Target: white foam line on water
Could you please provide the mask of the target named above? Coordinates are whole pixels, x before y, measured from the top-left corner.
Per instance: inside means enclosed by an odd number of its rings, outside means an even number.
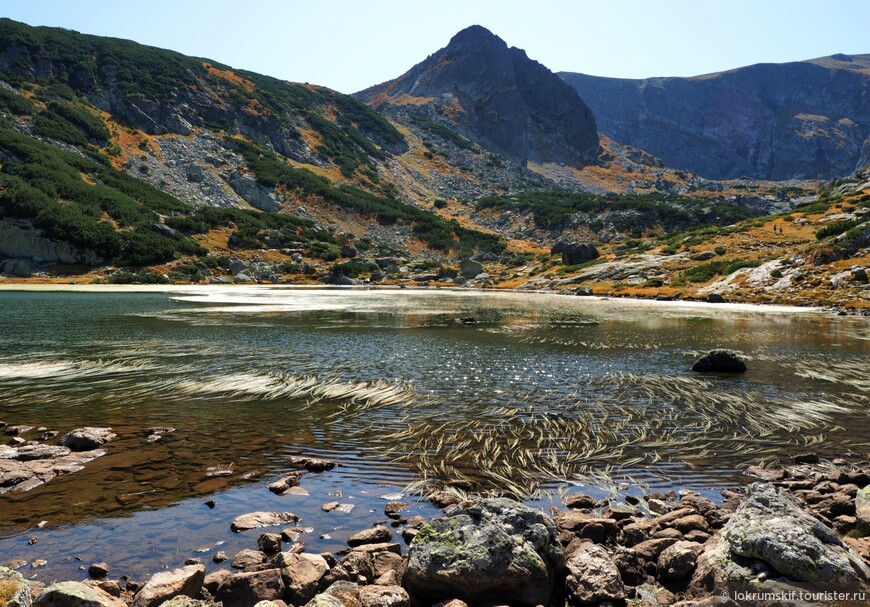
[[[298,377],[286,375],[272,375],[252,373],[242,373],[199,380],[182,379],[165,386],[189,396],[201,396],[228,395],[232,397],[250,396],[270,400],[282,398],[306,398],[338,400],[375,406],[393,405],[412,401],[416,395],[409,387],[381,381],[351,383],[329,378],[323,379],[312,376]]]
[[[16,380],[39,379],[62,381],[112,374],[142,371],[151,368],[147,362],[133,363],[120,363],[116,361],[47,360],[25,361],[19,362],[6,360],[0,362],[0,380]]]

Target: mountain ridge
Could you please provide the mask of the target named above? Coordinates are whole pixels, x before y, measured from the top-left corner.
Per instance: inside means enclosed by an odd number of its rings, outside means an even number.
[[[668,166],[689,170],[711,179],[728,179],[744,176],[761,179],[817,178],[828,179],[849,175],[864,166],[870,156],[870,55],[836,55],[782,64],[764,63],[691,77],[660,77],[641,79],[618,79],[562,71],[559,75],[584,97],[596,115],[601,131],[619,142],[638,147],[662,159]]]

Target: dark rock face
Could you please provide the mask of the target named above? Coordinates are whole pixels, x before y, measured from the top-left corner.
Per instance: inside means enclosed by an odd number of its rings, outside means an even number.
[[[574,265],[597,259],[600,255],[597,249],[593,245],[586,243],[575,243],[563,241],[558,241],[551,249],[551,254],[557,254],[561,253],[564,265]]]
[[[596,157],[598,150],[598,137],[595,119],[589,108],[575,92],[544,66],[528,57],[523,50],[511,47],[483,27],[472,26],[456,34],[445,48],[438,51],[397,79],[362,91],[357,96],[376,108],[404,95],[432,99],[426,103],[435,106],[455,124],[459,133],[521,165],[527,162],[560,162],[576,166],[586,165]]]
[[[745,363],[734,351],[718,349],[720,350],[713,350],[699,358],[692,366],[692,370],[698,372],[740,373],[744,373],[747,368]]]
[[[622,143],[639,147],[662,159],[668,166],[690,170],[706,178],[725,179],[742,176],[778,180],[797,178],[834,178],[851,174],[870,158],[870,55],[838,56],[785,64],[761,64],[720,73],[688,78],[613,79],[566,72],[559,75],[582,96],[594,113],[601,132]]]

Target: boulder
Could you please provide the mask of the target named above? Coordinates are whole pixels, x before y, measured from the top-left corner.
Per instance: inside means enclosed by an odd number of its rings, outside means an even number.
[[[218,603],[214,603],[208,600],[201,600],[195,599],[185,596],[179,596],[161,604],[160,607],[223,607]]]
[[[695,568],[698,556],[703,549],[702,545],[694,542],[684,541],[678,541],[664,550],[660,555],[657,562],[657,576],[663,582],[685,579]]]
[[[295,605],[302,605],[313,599],[317,592],[321,580],[329,569],[329,565],[322,556],[304,553],[300,554],[282,553],[282,562],[281,573],[285,587],[285,597],[287,601]]]
[[[33,603],[33,607],[127,607],[125,602],[112,596],[100,589],[84,583],[69,581],[49,585],[43,590]]]
[[[289,512],[261,512],[248,513],[237,517],[231,522],[231,529],[236,532],[265,527],[283,525],[298,522],[298,516]]]
[[[281,600],[285,592],[285,586],[281,572],[276,569],[267,569],[267,570],[235,574],[226,579],[217,589],[215,593],[215,600],[221,602],[224,607],[251,607],[260,601],[269,600]]]
[[[377,544],[389,542],[393,536],[393,531],[386,527],[379,525],[378,526],[355,533],[348,538],[347,543],[353,547],[365,544]]]
[[[21,574],[9,568],[0,566],[0,587],[3,591],[0,595],[0,601],[5,601],[6,607],[30,607],[32,600],[30,586]]]
[[[36,444],[34,445],[25,445],[17,448],[17,454],[15,458],[19,461],[29,461],[64,457],[70,455],[72,450],[64,446],[54,446],[42,444]]]
[[[578,548],[570,557],[567,562],[568,573],[566,583],[569,603],[576,604],[595,603],[601,601],[622,601],[626,596],[625,587],[617,567],[612,561],[604,548],[588,541]]]
[[[258,547],[260,551],[268,556],[273,556],[277,554],[281,551],[281,534],[265,533],[258,536]]]
[[[362,607],[410,607],[410,598],[408,594],[401,586],[394,585],[392,586],[367,586],[359,589],[359,602]]]
[[[243,549],[236,554],[233,559],[231,565],[233,568],[240,569],[249,569],[265,563],[267,557],[265,553],[257,550],[247,549]]]
[[[341,600],[334,596],[325,593],[317,595],[309,602],[304,607],[345,607],[345,604]]]
[[[587,262],[598,258],[600,254],[594,245],[587,243],[579,243],[563,241],[558,241],[551,249],[551,254],[561,254],[563,265],[575,265]]]
[[[349,244],[344,244],[341,249],[340,256],[346,258],[354,258],[358,256],[358,250],[354,246]]]
[[[870,579],[870,570],[855,553],[848,548],[834,531],[812,516],[798,500],[785,489],[762,483],[755,483],[748,488],[747,496],[724,527],[705,546],[705,550],[699,557],[696,571],[690,586],[697,595],[722,587],[725,583],[754,579],[759,571],[767,571],[769,576],[780,576],[793,581],[830,585],[852,584],[862,586]]]
[[[60,441],[61,445],[75,452],[91,451],[97,449],[117,436],[111,432],[111,428],[84,427],[73,431],[63,436]]]
[[[556,528],[551,519],[538,511],[506,498],[476,499],[446,508],[443,516],[434,519],[420,530],[410,546],[408,566],[403,579],[405,587],[418,600],[431,603],[458,598],[471,604],[483,602],[504,602],[519,606],[547,605],[559,591],[556,584],[564,569],[564,552],[558,541]]]
[[[234,191],[253,207],[266,212],[274,212],[279,211],[282,207],[282,200],[270,189],[260,185],[253,178],[243,175],[236,174],[230,181],[230,185]]]
[[[201,565],[192,565],[181,568],[158,573],[152,576],[137,592],[130,607],[157,607],[163,602],[178,596],[198,597],[203,585],[205,577],[205,567]]]
[[[462,259],[460,266],[460,275],[466,278],[473,278],[484,272],[483,265],[479,262],[471,259]]]
[[[351,606],[356,607],[360,605],[359,596],[359,591],[360,587],[357,583],[344,580],[333,583],[327,589],[325,593],[339,600],[344,607]]]
[[[745,363],[736,352],[724,349],[717,349],[709,352],[698,359],[692,366],[692,370],[696,372],[740,373],[744,373],[747,368]]]
[[[857,492],[855,499],[855,523],[856,529],[859,535],[864,536],[870,535],[870,484]]]

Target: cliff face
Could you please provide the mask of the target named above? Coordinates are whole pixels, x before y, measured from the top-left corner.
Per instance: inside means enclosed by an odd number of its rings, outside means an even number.
[[[575,166],[587,164],[595,158],[598,150],[598,136],[594,117],[589,108],[575,92],[544,66],[528,58],[523,50],[508,47],[505,42],[481,26],[472,26],[456,34],[448,45],[395,80],[363,90],[356,96],[377,109],[387,109],[392,105],[416,105],[435,109],[438,115],[462,135],[521,165],[527,162],[558,162]]]
[[[762,64],[720,73],[690,78],[612,79],[573,73],[560,74],[592,108],[601,131],[619,142],[639,147],[661,158],[669,166],[689,170],[708,178],[723,179],[745,176],[762,179],[831,178],[848,175],[870,159],[870,55],[851,56],[839,55],[809,61],[783,64]]]

